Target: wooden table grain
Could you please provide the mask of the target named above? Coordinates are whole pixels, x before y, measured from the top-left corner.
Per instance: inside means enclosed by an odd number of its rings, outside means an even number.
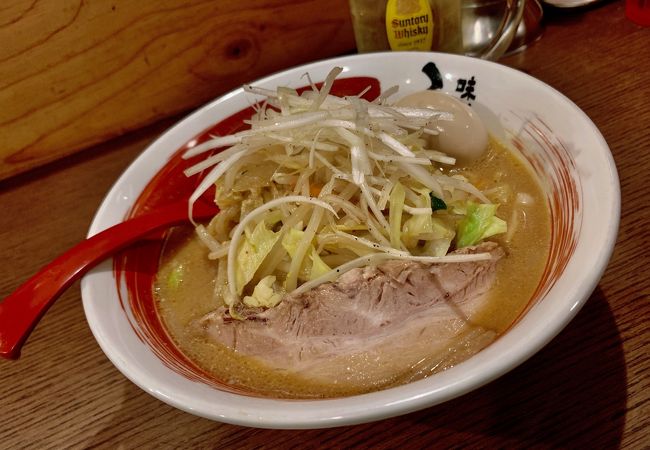
[[[282,431],[251,429],[214,422],[187,414],[160,402],[125,379],[101,352],[85,322],[78,285],[73,286],[49,311],[24,348],[21,360],[0,362],[0,448],[363,448],[650,448],[650,269],[650,50],[650,28],[641,28],[625,19],[623,2],[608,2],[586,10],[552,13],[541,40],[523,52],[502,61],[534,76],[563,92],[588,114],[602,132],[613,153],[621,178],[622,214],[617,246],[606,272],[584,308],[557,338],[524,364],[489,385],[447,403],[404,416],[373,423],[326,430]],[[174,121],[169,119],[86,151],[0,183],[0,297],[9,293],[38,268],[83,237],[100,202],[116,178],[153,139]]]
[[[315,59],[329,57],[354,48],[354,39],[347,0],[329,0],[325,9],[318,0],[243,0],[239,1],[173,0],[13,0],[0,2],[0,151],[0,180],[146,125],[209,100],[221,93],[266,74]]]

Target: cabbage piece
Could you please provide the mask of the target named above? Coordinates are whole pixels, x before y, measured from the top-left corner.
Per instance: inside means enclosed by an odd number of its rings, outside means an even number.
[[[424,240],[428,241],[441,239],[450,243],[453,238],[455,233],[453,228],[445,223],[442,219],[436,217],[432,214],[420,214],[414,215],[404,222],[402,229],[402,241],[408,248],[412,249],[417,245],[419,240]],[[419,194],[416,204],[417,207],[426,208],[431,208],[431,191],[420,189],[415,189]],[[441,249],[445,247],[444,241],[435,250],[436,254],[430,256],[443,256],[445,253],[440,254]]]
[[[422,255],[431,256],[445,256],[447,253],[455,236],[455,232],[452,225],[448,224],[440,218],[432,217],[432,226],[433,230],[431,236],[434,239],[427,240],[423,248]]]
[[[245,296],[243,299],[244,304],[250,307],[258,307],[271,308],[280,303],[282,296],[274,290],[273,285],[276,280],[276,276],[270,275],[261,279],[255,287],[251,296]]]
[[[262,198],[258,193],[254,193],[252,191],[250,197],[243,199],[240,204],[240,221],[249,213],[263,204],[264,202]]]
[[[466,216],[458,223],[456,242],[456,246],[460,248],[473,245],[488,237],[508,231],[506,222],[495,215],[499,205],[495,204],[477,204],[469,201],[466,206]]]
[[[262,219],[256,226],[252,233],[246,233],[243,241],[239,248],[236,261],[235,274],[237,294],[241,295],[244,287],[252,278],[264,259],[271,250],[279,237],[279,234],[272,231],[267,228],[265,223]]]
[[[405,221],[402,228],[401,238],[403,243],[405,244],[407,248],[411,248],[415,247],[422,236],[430,236],[433,232],[433,221],[431,215],[414,215]]]
[[[310,272],[309,276],[309,280],[313,280],[318,278],[324,275],[332,270],[320,257],[312,245],[310,253],[310,258],[312,263]]]
[[[222,184],[216,184],[215,195],[215,202],[221,210],[231,206],[239,206],[243,198],[241,192],[236,192],[231,190],[227,190],[223,188]]]
[[[449,238],[443,238],[430,240],[425,242],[424,246],[418,249],[418,252],[413,252],[417,256],[431,256],[438,257],[445,256],[448,252],[451,245],[453,239],[453,235]]]
[[[464,216],[467,214],[467,206],[468,202],[466,201],[453,201],[452,203],[448,203],[447,206],[448,206],[447,211],[451,212],[452,214]]]
[[[428,256],[444,256],[446,253],[455,235],[453,228],[441,219],[430,215],[416,215],[408,219],[404,224],[402,234],[402,241],[410,248],[415,248],[420,240],[431,241],[437,241],[436,245],[427,243],[423,251],[417,253]]]
[[[308,250],[309,260],[304,263],[300,271],[299,277],[304,280],[312,280],[317,278],[332,270],[320,257],[312,244]],[[304,236],[304,232],[293,228],[292,227],[282,240],[282,245],[290,256],[293,258],[300,243]]]
[[[290,228],[283,238],[282,243],[283,248],[285,249],[291,258],[293,258],[302,239],[305,232],[294,228]]]

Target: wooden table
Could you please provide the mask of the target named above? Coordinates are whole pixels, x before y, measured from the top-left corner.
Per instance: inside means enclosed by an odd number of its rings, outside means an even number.
[[[151,397],[122,376],[105,357],[86,326],[78,284],[69,290],[48,313],[25,346],[21,361],[0,361],[0,448],[118,447],[123,448],[343,447],[368,446],[383,448],[420,447],[495,447],[648,448],[650,444],[650,336],[647,329],[650,318],[650,181],[650,31],[625,20],[623,2],[613,2],[589,10],[551,15],[542,39],[523,52],[502,61],[535,76],[567,95],[593,119],[611,147],[622,182],[622,219],[617,246],[606,273],[582,311],[556,339],[526,363],[487,386],[455,400],[422,411],[375,423],[327,430],[281,431],[250,429],[213,422],[181,412]],[[146,145],[174,121],[169,119],[50,165],[0,183],[0,296],[5,296],[42,265],[84,237],[94,212],[113,182]]]

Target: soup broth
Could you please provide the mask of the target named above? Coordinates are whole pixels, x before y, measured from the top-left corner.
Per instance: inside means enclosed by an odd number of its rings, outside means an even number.
[[[169,236],[162,255],[154,290],[159,313],[169,333],[181,351],[217,380],[244,389],[254,395],[293,398],[323,398],[358,394],[391,386],[353,386],[319,382],[269,368],[254,359],[239,354],[211,340],[207,335],[199,333],[193,324],[206,314],[222,306],[222,301],[214,295],[217,266],[207,258],[208,251],[190,228],[176,228]],[[498,264],[496,280],[483,309],[473,316],[473,322],[486,329],[494,331],[497,336],[507,330],[526,307],[541,278],[548,256],[550,244],[550,220],[547,202],[540,186],[525,161],[492,139],[485,155],[469,167],[453,170],[466,177],[479,188],[495,203],[500,203],[498,215],[508,222],[509,233],[488,239],[498,242],[507,254]],[[463,336],[459,336],[458,345],[448,348],[435,371],[443,370],[467,358],[490,343],[479,342],[471,346],[462,343]]]

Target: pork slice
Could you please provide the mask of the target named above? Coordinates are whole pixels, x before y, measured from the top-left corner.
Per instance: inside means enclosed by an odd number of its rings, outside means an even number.
[[[399,260],[391,260],[380,265],[350,270],[333,282],[323,284],[303,294],[286,296],[280,305],[242,321],[230,319],[223,308],[200,319],[200,327],[214,340],[240,353],[257,359],[274,370],[294,373],[320,382],[381,387],[414,379],[445,368],[485,347],[495,338],[496,334],[473,323],[472,318],[482,306],[495,277],[497,261],[505,254],[496,243],[487,242],[475,247],[469,247],[455,253],[490,252],[493,257],[486,261],[458,263],[430,264]]]

